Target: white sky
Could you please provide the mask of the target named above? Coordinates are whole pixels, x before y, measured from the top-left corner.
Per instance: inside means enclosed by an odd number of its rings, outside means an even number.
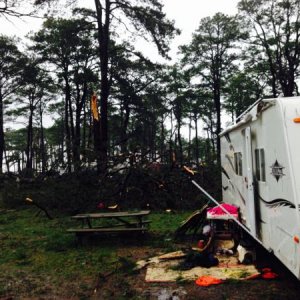
[[[174,60],[179,46],[190,42],[192,34],[198,26],[201,18],[214,15],[215,13],[220,12],[230,15],[237,13],[237,7],[238,0],[162,0],[164,6],[164,10],[166,13],[168,18],[175,20],[175,26],[182,31],[181,35],[176,37],[172,42],[171,47],[170,55]],[[31,18],[27,18],[20,20],[14,18],[10,18],[10,22],[3,17],[0,17],[0,33],[7,35],[15,35],[21,37],[25,36],[29,32],[38,30],[43,20]],[[142,47],[146,55],[152,56],[151,50],[157,52],[149,45]],[[78,0],[83,4],[90,7],[94,7],[94,0]],[[158,54],[152,53],[156,56]]]
[[[165,7],[165,11],[168,17],[175,20],[175,24],[181,31],[181,35],[175,38],[171,45],[171,49],[170,53],[171,57],[175,56],[178,50],[178,46],[189,43],[191,41],[192,33],[198,28],[200,20],[205,17],[212,16],[217,12],[221,12],[229,15],[233,15],[237,13],[237,6],[238,0],[163,0]]]

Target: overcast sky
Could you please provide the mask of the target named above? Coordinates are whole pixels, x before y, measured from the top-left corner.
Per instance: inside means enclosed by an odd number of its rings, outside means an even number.
[[[161,0],[164,4],[164,10],[168,18],[175,20],[175,26],[181,30],[181,35],[176,37],[172,42],[170,46],[171,51],[169,53],[174,63],[176,60],[176,54],[178,50],[178,46],[189,43],[191,40],[192,34],[197,28],[201,19],[208,16],[213,16],[216,12],[221,12],[229,15],[233,15],[237,13],[237,7],[238,0]],[[20,20],[16,18],[11,18],[9,22],[4,17],[0,17],[0,34],[11,35],[15,35],[21,37],[23,37],[31,31],[37,31],[40,27],[43,21],[42,19],[26,18]],[[155,47],[145,43],[146,42],[138,42],[137,48],[154,61],[161,61],[158,55]],[[80,2],[89,7],[94,8],[94,0],[77,0]],[[61,11],[65,11],[62,7]],[[16,127],[16,123],[14,123],[14,127]]]
[[[178,46],[189,43],[191,39],[192,34],[198,26],[201,18],[213,15],[218,12],[222,12],[229,15],[234,15],[237,11],[236,5],[237,7],[238,0],[161,0],[164,4],[164,10],[169,18],[174,20],[177,27],[182,31],[181,35],[175,38],[172,43],[171,46],[170,56],[175,59],[178,47]],[[30,31],[37,31],[41,25],[42,20],[32,19],[34,18],[28,18],[21,20],[12,17],[9,21],[2,17],[0,19],[0,33],[8,35],[16,35],[21,37],[25,35]],[[156,56],[155,50],[148,45],[147,47],[143,47],[144,44],[141,46],[148,56],[151,56],[153,50],[153,56]],[[94,0],[78,0],[88,6],[94,7]]]
[[[174,19],[176,25],[182,32],[180,36],[176,37],[172,43],[171,48],[171,53],[172,57],[176,54],[178,46],[189,43],[191,41],[192,33],[198,28],[200,20],[201,19],[208,16],[213,16],[215,13],[220,12],[230,15],[233,15],[237,13],[237,7],[238,0],[172,0],[163,0],[163,3],[165,3],[165,11],[170,19]]]

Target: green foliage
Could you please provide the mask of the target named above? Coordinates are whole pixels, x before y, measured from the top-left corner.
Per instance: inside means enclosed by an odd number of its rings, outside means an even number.
[[[4,119],[6,116],[6,111],[7,107],[12,101],[12,97],[18,88],[21,84],[21,74],[26,61],[24,56],[18,49],[16,40],[0,34],[0,55],[1,59],[0,68],[0,173],[2,173],[3,153],[5,148],[4,129]]]
[[[142,35],[146,36],[149,35],[157,47],[160,54],[166,56],[169,49],[169,43],[170,39],[174,37],[175,34],[179,34],[181,32],[175,28],[174,23],[166,18],[166,14],[162,10],[163,6],[161,1],[146,0],[140,1],[131,1],[125,0],[119,6],[123,12],[126,17],[131,21],[135,29],[139,31]]]
[[[224,104],[224,108],[225,108],[227,112],[231,114],[233,120],[240,115],[251,105],[256,101],[262,97],[263,93],[263,83],[258,79],[254,78],[250,72],[240,72],[242,73],[237,73],[230,79],[227,87],[228,91],[228,96]]]
[[[217,156],[218,164],[220,164],[220,145],[219,134],[221,131],[221,96],[225,89],[227,80],[236,69],[234,62],[237,60],[238,45],[238,41],[246,38],[246,33],[242,32],[236,17],[231,17],[218,12],[212,17],[207,17],[202,19],[198,28],[194,34],[192,41],[189,45],[181,47],[181,51],[183,55],[182,63],[186,68],[191,79],[198,80],[203,90],[207,90],[212,93],[213,109],[209,112],[208,119],[213,120],[210,125],[213,137],[217,142]]]
[[[289,1],[275,0],[258,1],[250,0],[241,0],[238,5],[240,12],[240,18],[252,32],[251,37],[249,41],[253,48],[257,50],[258,55],[254,58],[258,61],[262,55],[268,67],[272,90],[273,98],[282,92],[286,96],[291,96],[298,94],[296,82],[295,80],[299,69],[300,57],[300,51],[298,46],[299,42],[299,20],[300,4],[299,0],[287,0]]]

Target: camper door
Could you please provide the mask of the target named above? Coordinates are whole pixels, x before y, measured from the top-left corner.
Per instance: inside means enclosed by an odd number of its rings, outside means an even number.
[[[244,131],[244,166],[245,164],[244,173],[244,188],[247,195],[246,208],[247,225],[251,232],[255,237],[257,236],[256,229],[255,201],[254,194],[253,174],[252,151],[251,129],[249,125]]]

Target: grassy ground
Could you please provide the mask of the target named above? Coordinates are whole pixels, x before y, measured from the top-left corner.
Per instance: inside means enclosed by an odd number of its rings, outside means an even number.
[[[175,295],[180,295],[179,299],[241,300],[248,299],[256,300],[297,299],[300,293],[300,283],[277,262],[265,252],[261,256],[260,261],[275,270],[279,275],[279,279],[271,281],[256,280],[248,281],[229,281],[224,284],[207,288],[199,287],[193,282],[159,283],[145,283],[145,270],[135,273],[133,269],[137,260],[180,249],[180,245],[173,243],[172,234],[178,226],[190,213],[152,213],[149,218],[152,222],[149,235],[142,238],[140,236],[100,237],[86,240],[79,246],[73,234],[66,233],[66,229],[72,227],[81,225],[67,217],[59,217],[49,221],[44,215],[36,216],[36,210],[32,208],[24,210],[10,211],[0,209],[0,299],[114,299],[118,300],[127,299],[158,299],[163,294],[168,294],[170,298]]]
[[[130,269],[134,264],[128,256],[130,249],[135,249],[140,246],[150,251],[143,252],[140,256],[149,255],[157,248],[172,249],[172,242],[171,235],[188,213],[152,213],[149,218],[152,222],[150,226],[150,238],[142,239],[138,237],[128,237],[98,238],[91,241],[84,241],[83,245],[78,245],[74,235],[66,232],[67,228],[79,226],[78,221],[73,221],[68,217],[61,217],[50,220],[43,215],[36,216],[36,210],[33,208],[24,210],[10,211],[0,211],[0,292],[0,298],[10,296],[23,298],[25,296],[29,298],[36,297],[49,297],[83,298],[88,298],[97,282],[100,274],[106,274],[115,270]],[[124,252],[124,257],[122,257],[122,248]]]

